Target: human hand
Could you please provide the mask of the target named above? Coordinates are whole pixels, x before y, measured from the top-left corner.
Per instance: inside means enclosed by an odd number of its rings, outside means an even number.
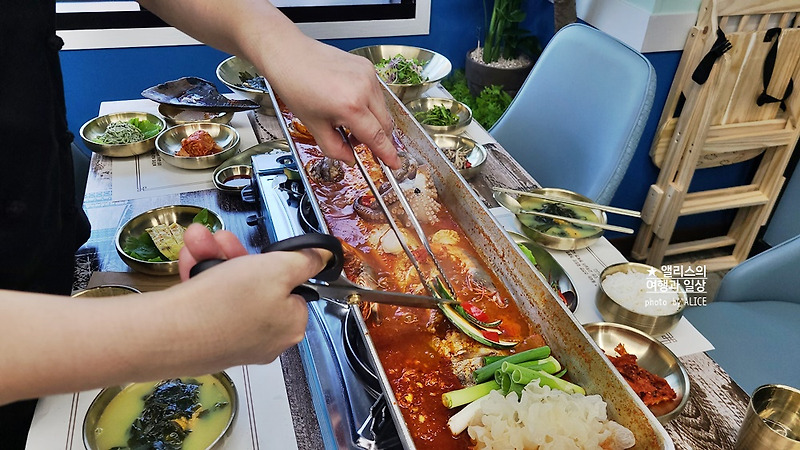
[[[326,155],[352,164],[354,159],[352,150],[342,139],[336,128],[340,126],[347,127],[356,138],[372,150],[373,154],[394,170],[401,166],[391,137],[393,123],[385,103],[382,89],[373,65],[365,58],[348,53],[309,38],[305,38],[293,43],[284,56],[293,61],[282,68],[279,73],[269,78],[271,85],[294,114],[298,116],[309,130],[322,150]]]
[[[230,259],[197,275],[180,287],[195,291],[187,296],[193,306],[192,320],[198,330],[214,330],[211,343],[207,344],[210,349],[222,348],[227,366],[251,363],[266,363],[275,359],[287,348],[297,343],[303,338],[308,318],[306,302],[301,296],[291,294],[292,289],[321,271],[330,255],[326,251],[312,249],[294,252],[271,252],[267,254],[247,255],[243,246],[233,234],[224,230],[211,234],[203,225],[193,224],[186,230],[179,265],[182,280],[187,280],[189,271],[197,261],[209,259]]]

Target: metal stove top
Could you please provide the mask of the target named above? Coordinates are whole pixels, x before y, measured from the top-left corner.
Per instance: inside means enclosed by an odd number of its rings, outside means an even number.
[[[365,346],[351,314],[348,320],[349,307],[337,303],[322,300],[309,303],[309,319],[305,339],[298,345],[326,449],[388,449],[401,447],[394,426],[377,382],[372,383],[370,378],[371,364],[361,350]],[[243,199],[259,203],[260,216],[251,221],[251,225],[256,225],[268,234],[270,242],[312,231],[316,220],[310,208],[302,208],[306,214],[300,214],[304,191],[302,182],[288,179],[284,169],[297,170],[292,154],[281,152],[252,156],[253,182],[243,193]]]

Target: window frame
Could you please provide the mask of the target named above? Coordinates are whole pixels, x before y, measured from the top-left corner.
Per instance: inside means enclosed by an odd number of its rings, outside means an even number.
[[[196,45],[201,43],[167,24],[150,12],[140,7],[137,2],[128,0],[116,1],[97,0],[93,1],[56,1],[56,21],[57,33],[65,42],[64,50],[189,45]],[[330,39],[424,35],[429,33],[431,0],[396,0],[387,4],[361,4],[326,6],[279,6],[280,10],[290,18],[306,34],[316,39]]]

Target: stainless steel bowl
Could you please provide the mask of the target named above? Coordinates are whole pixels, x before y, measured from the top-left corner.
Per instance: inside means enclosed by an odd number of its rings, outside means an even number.
[[[167,104],[160,104],[158,110],[169,126],[195,122],[206,122],[228,124],[232,120],[234,112],[230,111],[216,111],[206,110],[199,108],[182,108]]]
[[[246,72],[253,76],[259,76],[257,70],[253,64],[242,58],[235,56],[231,56],[220,63],[216,69],[216,77],[232,91],[240,95],[261,105],[260,113],[274,115],[275,113],[269,93],[269,89],[265,90],[248,87],[242,85],[243,80],[241,75]]]
[[[77,298],[81,297],[86,298],[96,298],[141,293],[139,290],[129,286],[119,285],[101,285],[74,292],[70,297]]]
[[[406,107],[412,115],[420,124],[424,128],[432,134],[442,134],[457,135],[465,130],[472,120],[472,110],[465,104],[452,99],[442,98],[418,98],[406,103]],[[449,110],[452,114],[457,115],[459,119],[456,124],[444,126],[431,125],[420,122],[417,116],[422,113],[427,112],[437,106],[443,106]]]
[[[387,84],[390,90],[403,102],[411,100],[418,97],[432,86],[440,81],[452,71],[452,64],[445,56],[430,50],[412,46],[394,45],[374,45],[350,50],[350,53],[367,58],[371,63],[376,64],[383,60],[400,55],[407,59],[416,59],[424,66],[421,75],[427,81],[417,84]]]
[[[110,387],[102,389],[92,402],[89,407],[83,422],[83,435],[84,447],[88,450],[106,450],[100,448],[97,444],[97,429],[100,418],[112,401],[126,389],[134,385],[136,383],[130,383],[123,385]],[[231,378],[224,371],[210,375],[217,379],[225,389],[230,401],[229,406],[231,414],[222,432],[211,445],[207,447],[208,450],[220,448],[226,439],[231,433],[232,428],[237,416],[238,404],[238,392]],[[188,378],[198,378],[196,377],[185,377]]]
[[[172,205],[157,208],[141,213],[128,221],[118,229],[115,238],[115,247],[121,259],[130,267],[136,271],[153,275],[173,275],[178,274],[178,261],[158,262],[143,261],[132,257],[123,251],[126,240],[130,237],[137,237],[145,233],[147,228],[160,224],[166,224],[177,223],[185,227],[189,226],[196,215],[202,211],[203,207],[186,205]],[[209,221],[214,231],[224,229],[224,223],[219,215],[209,210]]]
[[[249,185],[251,181],[252,169],[252,165],[232,165],[219,170],[215,171],[213,175],[213,182],[216,188],[223,192],[237,194],[241,192],[245,187]]]
[[[559,250],[573,250],[588,247],[598,240],[603,234],[603,230],[599,228],[582,228],[576,225],[568,224],[563,224],[544,230],[543,225],[543,219],[529,214],[515,214],[521,225],[523,233],[538,243],[548,248]],[[545,195],[551,197],[577,200],[591,203],[592,201],[584,196],[568,190],[553,188],[532,189],[530,192]],[[534,210],[540,207],[542,203],[554,203],[546,200],[541,200],[525,196],[519,196],[517,200],[522,208],[528,210]],[[590,210],[586,208],[573,207],[585,214],[586,218],[595,217],[588,220],[596,220],[600,223],[607,223],[605,212],[598,210]]]
[[[156,115],[144,112],[120,112],[118,113],[112,113],[97,117],[85,123],[80,129],[79,133],[85,145],[92,151],[108,157],[127,157],[139,155],[147,152],[151,150],[155,147],[155,142],[159,134],[143,141],[127,144],[103,144],[94,141],[105,132],[109,124],[116,122],[126,122],[134,118],[142,120],[146,119],[151,122],[159,124],[161,128],[161,134],[166,128],[166,124],[163,118]]]
[[[639,366],[658,376],[664,378],[676,393],[676,399],[656,405],[649,408],[662,424],[665,424],[680,414],[689,400],[690,392],[690,380],[686,369],[674,353],[660,342],[644,333],[631,327],[614,323],[599,322],[583,325],[587,332],[602,350],[608,355],[616,356],[615,348],[618,344],[622,343],[628,353],[636,356]]]
[[[166,162],[180,168],[189,169],[205,169],[215,167],[234,155],[239,147],[240,139],[238,132],[232,126],[218,123],[200,123],[194,122],[173,126],[160,134],[156,140],[156,148]],[[204,130],[210,134],[223,150],[212,155],[195,157],[189,156],[176,156],[181,148],[181,140],[199,130]]]
[[[650,265],[632,262],[625,262],[606,267],[600,274],[600,288],[597,300],[597,307],[604,320],[631,326],[651,335],[657,336],[668,332],[674,328],[680,320],[687,305],[687,294],[680,284],[673,281],[660,270]],[[635,307],[623,304],[619,298],[614,298],[604,289],[603,284],[607,277],[618,272],[633,272],[650,275],[654,278],[645,288],[645,294],[636,298],[643,303]],[[679,304],[674,305],[675,312],[664,314],[659,310],[672,308],[673,306],[658,296],[659,290],[663,289],[674,289],[678,297]],[[644,314],[648,309],[653,311],[653,314]]]
[[[475,141],[467,137],[452,135],[442,135],[438,134],[432,136],[433,141],[451,163],[454,163],[453,159],[448,156],[448,150],[456,149],[460,152],[466,152],[465,160],[469,163],[469,167],[461,168],[457,168],[460,174],[466,179],[471,179],[480,172],[487,158],[488,154],[486,149]]]

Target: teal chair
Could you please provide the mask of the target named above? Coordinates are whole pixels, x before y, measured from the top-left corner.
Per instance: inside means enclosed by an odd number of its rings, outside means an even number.
[[[543,187],[558,187],[574,191],[604,205],[610,202],[625,173],[637,146],[652,106],[656,80],[654,68],[642,54],[603,32],[583,24],[571,24],[557,32],[542,53],[511,104],[489,132]]]
[[[732,269],[724,276],[714,301],[706,306],[695,306],[686,310],[685,317],[716,347],[709,354],[732,378],[742,389],[751,394],[760,385],[776,383],[800,388],[800,234],[743,262]]]

